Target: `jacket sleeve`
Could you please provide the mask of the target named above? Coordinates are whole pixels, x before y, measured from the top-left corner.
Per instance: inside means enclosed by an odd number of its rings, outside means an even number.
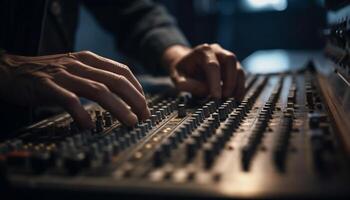
[[[113,33],[116,37],[117,44],[120,49],[129,56],[133,57],[140,61],[146,66],[152,68],[160,65],[161,57],[165,49],[170,46],[177,44],[189,46],[188,42],[177,27],[176,22],[168,13],[165,8],[150,0],[101,0],[97,1],[91,0],[85,0],[84,2],[86,6],[95,16],[101,25],[107,30]]]

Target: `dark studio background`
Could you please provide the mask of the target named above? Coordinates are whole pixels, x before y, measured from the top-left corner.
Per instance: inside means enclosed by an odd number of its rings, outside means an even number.
[[[321,29],[325,26],[326,16],[321,0],[157,0],[157,2],[164,4],[177,20],[179,26],[193,46],[203,43],[219,43],[224,47],[236,53],[239,59],[243,59],[256,50],[269,49],[313,50],[322,48]],[[114,48],[114,41],[109,33],[101,29],[96,21],[83,6],[80,9],[80,20],[76,37],[75,50],[90,50],[107,57],[115,59],[132,65],[135,73],[146,72],[134,62],[128,60]]]

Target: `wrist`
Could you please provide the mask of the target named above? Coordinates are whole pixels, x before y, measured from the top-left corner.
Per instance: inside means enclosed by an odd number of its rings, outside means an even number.
[[[162,66],[169,70],[171,66],[173,66],[182,58],[188,54],[191,50],[189,47],[181,45],[175,45],[168,47],[164,52],[162,58]]]

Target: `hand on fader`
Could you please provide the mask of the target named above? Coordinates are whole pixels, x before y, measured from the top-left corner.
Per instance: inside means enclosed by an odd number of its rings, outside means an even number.
[[[112,60],[102,57],[90,52],[84,51],[73,53],[45,56],[31,57],[19,56],[7,54],[3,54],[0,59],[0,97],[15,104],[24,106],[37,105],[47,105],[54,104],[59,105],[66,109],[82,128],[92,128],[93,124],[88,113],[81,104],[78,97],[85,97],[98,103],[125,124],[130,125],[136,124],[138,120],[144,120],[150,116],[143,90],[140,84],[127,66]]]
[[[166,50],[163,56],[164,65],[169,66],[170,75],[176,87],[180,90],[189,92],[197,96],[209,96],[217,99],[230,97],[234,97],[239,100],[242,100],[245,90],[244,85],[245,79],[245,75],[243,70],[235,55],[231,52],[222,48],[219,44],[202,44],[192,49],[190,48],[178,45],[174,45]]]

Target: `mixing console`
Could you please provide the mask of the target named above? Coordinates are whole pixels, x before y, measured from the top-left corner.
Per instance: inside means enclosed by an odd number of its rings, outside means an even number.
[[[113,194],[123,193],[149,195],[169,195],[195,197],[229,197],[262,198],[267,197],[330,196],[349,195],[349,156],[344,149],[339,134],[319,86],[319,80],[307,70],[305,73],[294,73],[248,76],[246,83],[246,94],[241,103],[232,98],[220,101],[198,100],[187,94],[166,94],[148,95],[148,102],[152,114],[151,118],[139,123],[134,127],[126,127],[118,123],[111,114],[93,103],[86,107],[97,126],[94,130],[80,131],[67,113],[45,120],[27,128],[15,137],[0,144],[0,163],[3,176],[2,180],[14,188],[55,190],[107,192]]]

